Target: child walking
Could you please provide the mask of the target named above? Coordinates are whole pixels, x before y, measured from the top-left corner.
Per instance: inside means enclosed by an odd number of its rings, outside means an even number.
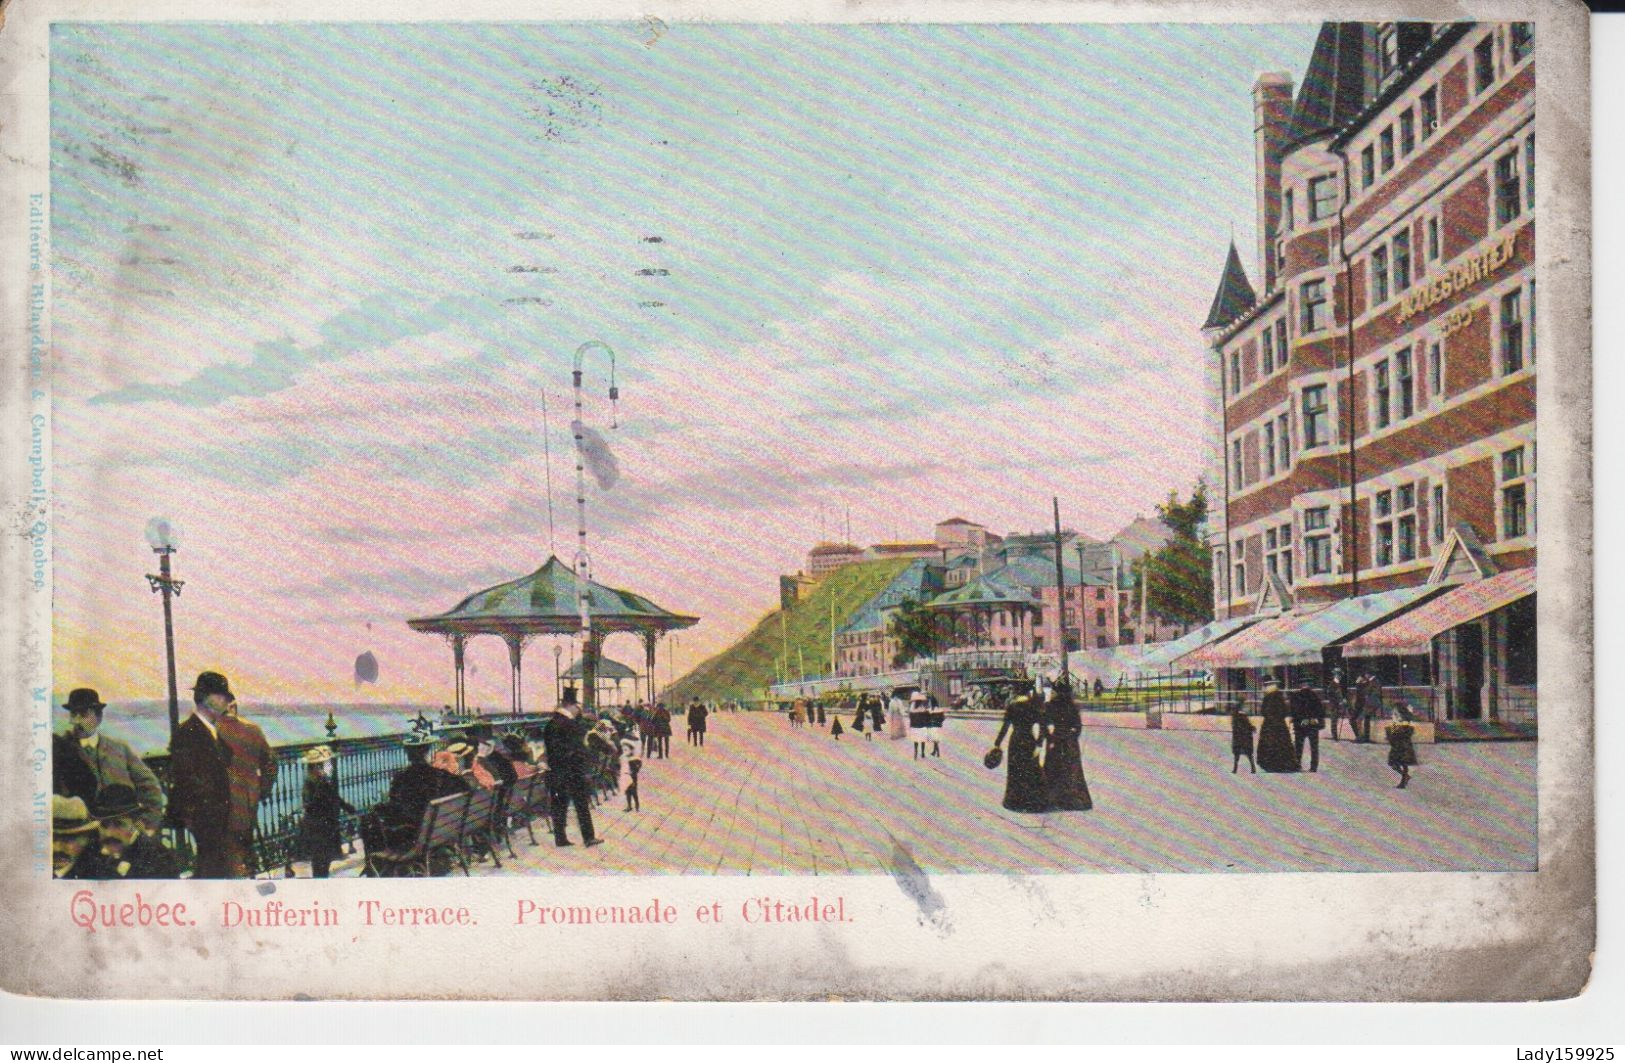
[[[1399,774],[1400,780],[1396,788],[1407,788],[1410,776],[1410,768],[1419,764],[1413,742],[1414,728],[1410,723],[1396,722],[1388,725],[1385,732],[1389,746],[1388,765]]]
[[[1231,716],[1232,733],[1233,775],[1239,771],[1239,761],[1244,756],[1248,759],[1252,774],[1258,773],[1254,757],[1254,739],[1255,727],[1239,702],[1233,704]]]
[[[307,751],[303,759],[307,770],[303,792],[303,815],[299,830],[301,847],[311,861],[313,878],[328,878],[331,864],[342,857],[341,813],[356,815],[356,810],[341,797],[331,775],[333,758],[332,750],[324,745]]]
[[[621,787],[626,803],[623,811],[641,811],[638,780],[644,762],[637,755],[636,746],[632,741],[622,742],[621,772]]]

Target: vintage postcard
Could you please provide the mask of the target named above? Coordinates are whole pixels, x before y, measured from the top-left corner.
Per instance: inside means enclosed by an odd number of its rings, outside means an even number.
[[[1592,803],[1589,146],[1586,12],[1565,3],[1243,6],[606,4],[447,9],[22,0],[5,11],[4,224],[7,482],[3,784],[6,990],[62,998],[897,1000],[1496,1000],[1570,997],[1585,988],[1595,925]]]

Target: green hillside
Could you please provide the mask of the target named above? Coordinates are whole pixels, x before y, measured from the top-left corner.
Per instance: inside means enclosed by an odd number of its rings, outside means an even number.
[[[850,564],[828,575],[807,598],[794,604],[788,611],[774,610],[728,650],[704,662],[671,686],[665,700],[670,704],[693,700],[751,699],[777,678],[780,661],[787,643],[790,673],[795,674],[804,660],[807,674],[827,674],[830,649],[830,613],[833,600],[836,629],[910,565],[908,558]]]

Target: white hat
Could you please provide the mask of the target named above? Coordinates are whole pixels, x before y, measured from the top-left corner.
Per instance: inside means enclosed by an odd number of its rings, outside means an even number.
[[[308,765],[315,765],[329,762],[333,759],[334,755],[330,747],[323,745],[305,751],[303,762]]]

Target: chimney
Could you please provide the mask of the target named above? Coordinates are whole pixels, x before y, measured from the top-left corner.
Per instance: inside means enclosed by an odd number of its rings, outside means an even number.
[[[1291,77],[1283,72],[1260,74],[1253,87],[1255,122],[1256,185],[1257,190],[1259,255],[1264,291],[1274,290],[1278,282],[1275,249],[1275,235],[1280,218],[1281,192],[1281,164],[1290,129],[1293,104],[1293,86]],[[1302,208],[1300,204],[1295,207],[1301,214]]]

